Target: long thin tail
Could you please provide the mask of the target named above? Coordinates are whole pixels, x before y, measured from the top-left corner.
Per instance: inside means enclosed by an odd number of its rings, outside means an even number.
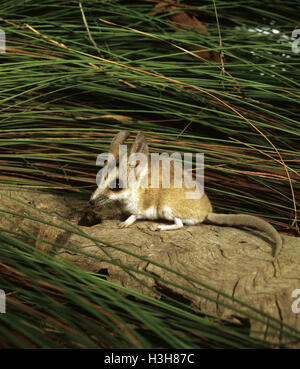
[[[244,214],[226,214],[208,213],[207,219],[211,222],[215,224],[225,225],[232,226],[244,226],[254,228],[263,231],[270,236],[273,240],[275,244],[275,248],[273,254],[275,259],[278,255],[282,247],[282,238],[272,225],[260,218],[255,216]]]

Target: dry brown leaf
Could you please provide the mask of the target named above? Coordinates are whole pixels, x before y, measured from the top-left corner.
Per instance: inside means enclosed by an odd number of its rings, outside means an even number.
[[[191,15],[184,11],[182,11],[171,15],[170,14],[168,22],[177,27],[175,28],[189,29],[193,30],[195,32],[203,34],[210,36],[206,25],[202,24],[195,16]],[[213,52],[205,51],[205,47],[196,46],[191,44],[188,48],[198,54],[202,58],[207,60],[211,60],[220,61],[220,57],[217,53]],[[161,2],[155,5],[153,9],[149,14],[150,16],[154,16],[158,14],[166,9],[170,10],[174,10],[180,8],[181,6],[177,4],[172,3],[172,1],[168,1],[164,2]],[[176,32],[181,30],[177,29]]]

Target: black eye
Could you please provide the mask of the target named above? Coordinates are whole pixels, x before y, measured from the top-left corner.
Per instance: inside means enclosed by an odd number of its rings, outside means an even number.
[[[112,191],[121,191],[123,188],[123,182],[119,179],[117,178],[115,182],[113,180],[110,184],[110,186],[109,186]]]

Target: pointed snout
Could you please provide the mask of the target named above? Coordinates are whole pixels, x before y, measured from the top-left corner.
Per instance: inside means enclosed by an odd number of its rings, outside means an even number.
[[[109,200],[110,199],[106,196],[101,194],[94,193],[91,197],[89,201],[89,203],[90,205],[98,207],[103,205],[107,203]]]
[[[98,197],[97,194],[97,190],[93,192],[89,200],[89,204],[93,206],[95,206],[97,201],[98,201],[97,198]]]

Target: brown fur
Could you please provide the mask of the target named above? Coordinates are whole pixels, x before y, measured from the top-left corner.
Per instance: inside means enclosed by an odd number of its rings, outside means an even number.
[[[107,201],[114,199],[123,199],[124,203],[124,210],[128,211],[133,215],[120,225],[122,227],[128,227],[137,219],[147,218],[152,219],[164,218],[175,221],[175,225],[168,229],[177,229],[182,227],[182,223],[187,224],[196,224],[208,220],[216,224],[220,224],[232,226],[243,226],[256,228],[265,232],[273,239],[276,245],[274,256],[277,257],[282,246],[282,239],[276,230],[267,222],[260,218],[243,214],[214,214],[210,200],[204,192],[201,198],[193,199],[186,198],[186,192],[194,190],[184,187],[184,180],[182,178],[182,188],[174,188],[174,162],[170,160],[170,184],[169,188],[162,188],[164,174],[161,162],[157,163],[151,169],[151,163],[148,159],[148,166],[139,165],[135,161],[129,162],[127,168],[128,178],[130,173],[136,170],[138,182],[136,189],[130,182],[128,188],[119,190],[117,193],[109,188],[103,188],[100,192],[97,189],[91,198],[92,202],[99,197],[103,203],[103,198],[107,198]],[[127,131],[120,131],[114,138],[111,144],[110,152],[115,155],[117,161],[127,159],[126,157],[118,158],[118,147],[128,138],[129,134]],[[142,132],[139,132],[129,154],[142,153],[148,156],[148,145]],[[158,164],[158,169],[159,178],[158,188],[151,188],[151,172],[155,173]],[[148,179],[148,187],[144,189],[142,184],[146,175]]]

